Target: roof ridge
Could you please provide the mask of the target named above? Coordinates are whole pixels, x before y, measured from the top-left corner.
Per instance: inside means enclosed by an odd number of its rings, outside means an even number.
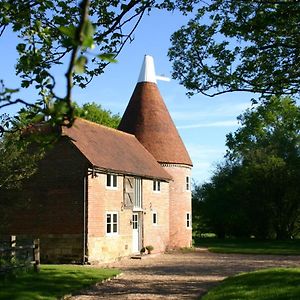
[[[76,117],[75,120],[78,119],[81,121],[88,123],[92,125],[104,128],[110,130],[115,131],[116,133],[124,135],[128,135],[135,138],[136,137],[132,134],[125,132],[122,131],[115,128],[110,127],[105,125],[94,122],[80,117]]]

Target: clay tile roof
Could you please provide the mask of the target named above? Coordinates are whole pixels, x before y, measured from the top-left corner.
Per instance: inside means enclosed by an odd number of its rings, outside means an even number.
[[[132,96],[126,109],[118,129],[134,135],[155,158],[158,162],[163,163],[185,164],[186,165],[192,166],[192,162],[165,104],[161,96],[157,85],[153,80],[151,81],[147,80],[147,78],[153,78],[154,74],[147,74],[143,76],[140,74],[139,79]],[[146,55],[144,64],[141,73],[145,70],[154,73],[154,67],[145,67],[144,65],[150,62]]]
[[[170,180],[171,178],[169,174],[160,166],[154,158],[139,142],[134,136],[129,134],[91,122],[80,118],[77,118],[71,128],[62,128],[62,134],[69,137],[73,143],[79,150],[90,162],[94,166],[102,170],[125,174],[129,174],[149,178],[156,178],[166,180]]]

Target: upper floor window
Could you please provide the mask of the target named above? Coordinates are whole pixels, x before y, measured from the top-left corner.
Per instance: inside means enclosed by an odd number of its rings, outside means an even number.
[[[188,176],[186,176],[186,190],[189,191],[191,190],[190,177]]]
[[[160,181],[158,180],[153,180],[153,191],[159,192],[160,190]]]
[[[117,188],[117,175],[113,174],[107,174],[106,182],[106,186],[112,188]]]

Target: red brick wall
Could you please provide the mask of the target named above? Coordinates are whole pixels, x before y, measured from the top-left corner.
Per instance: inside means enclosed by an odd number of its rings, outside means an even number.
[[[163,252],[167,249],[169,242],[169,184],[166,182],[161,182],[160,185],[161,189],[160,192],[153,192],[153,180],[143,180],[143,206],[145,210],[145,214],[143,215],[144,227],[144,246],[151,245],[154,247],[153,252]],[[157,225],[153,224],[152,216],[155,211],[157,214]]]
[[[186,219],[186,214],[191,212],[191,191],[186,189],[186,177],[191,175],[191,168],[186,166],[178,165],[164,165],[165,170],[173,177],[173,181],[170,182],[170,240],[169,244],[170,248],[174,248],[189,247],[192,245],[192,228],[187,228]]]
[[[76,243],[78,243],[78,236],[83,236],[83,179],[86,173],[88,164],[86,160],[70,141],[63,137],[48,153],[45,157],[39,164],[38,172],[29,180],[23,184],[22,191],[16,192],[2,193],[0,196],[2,200],[0,208],[3,213],[5,221],[0,227],[0,231],[4,234],[25,235],[23,234],[39,237],[43,237],[41,241],[41,252],[43,257],[43,245],[49,244],[46,239],[50,238],[68,236],[72,235],[76,236]],[[52,246],[55,247],[55,241]]]
[[[123,175],[119,175],[117,178],[118,185],[116,189],[106,187],[106,174],[102,174],[98,173],[94,178],[91,174],[88,178],[88,196],[87,200],[88,212],[88,234],[87,239],[89,261],[93,263],[100,262],[106,262],[115,260],[119,257],[127,256],[132,253],[132,228],[130,222],[132,215],[131,209],[124,209],[122,204],[123,200]],[[106,212],[117,212],[119,221],[118,226],[118,235],[106,235]]]
[[[130,221],[132,218],[132,209],[125,209],[122,204],[123,200],[123,175],[118,175],[118,189],[112,189],[106,188],[106,174],[97,174],[97,177],[88,176],[88,251],[89,261],[94,262],[104,262],[111,261],[123,256],[127,256],[132,254],[132,225]],[[154,248],[154,252],[164,252],[168,246],[169,240],[169,184],[165,182],[161,182],[161,189],[160,193],[152,191],[153,181],[148,179],[143,179],[142,184],[142,204],[143,210],[140,214],[144,240],[142,246],[152,245]],[[106,236],[106,212],[117,212],[119,217],[119,231],[116,236]],[[152,212],[157,212],[158,222],[157,226],[152,224]]]

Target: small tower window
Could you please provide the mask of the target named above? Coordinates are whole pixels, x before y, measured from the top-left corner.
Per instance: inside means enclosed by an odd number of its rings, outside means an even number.
[[[152,215],[152,221],[153,225],[157,225],[158,223],[157,212],[153,212]]]
[[[190,183],[190,177],[188,176],[186,176],[186,190],[189,191],[190,191],[191,188]]]
[[[160,181],[158,180],[153,180],[153,191],[159,192],[160,190]]]
[[[191,228],[192,227],[191,224],[191,214],[189,211],[186,215],[186,226],[187,228]]]

